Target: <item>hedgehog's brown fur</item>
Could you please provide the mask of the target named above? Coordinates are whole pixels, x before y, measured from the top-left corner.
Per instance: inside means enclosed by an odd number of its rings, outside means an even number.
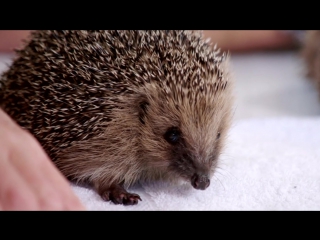
[[[307,75],[314,83],[317,89],[319,96],[319,101],[320,99],[320,30],[308,30],[307,32],[306,30],[305,38],[302,44],[302,55],[304,59],[306,65]]]
[[[9,70],[4,73],[0,82],[0,106],[23,127],[33,133],[58,167],[69,179],[91,183],[102,197],[115,203],[136,204],[140,196],[126,192],[124,188],[141,181],[165,180],[172,181],[180,178],[191,182],[195,188],[205,189],[208,185],[208,180],[214,171],[230,124],[232,105],[232,85],[229,79],[227,64],[228,57],[202,39],[201,32],[183,31],[35,31],[23,49],[18,51],[18,56],[13,62]]]

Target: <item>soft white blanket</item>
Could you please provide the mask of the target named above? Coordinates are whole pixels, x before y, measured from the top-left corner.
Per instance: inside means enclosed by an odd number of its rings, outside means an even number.
[[[203,191],[193,189],[189,184],[178,186],[169,186],[164,183],[157,183],[135,187],[131,191],[140,194],[143,201],[135,206],[123,206],[104,202],[93,190],[73,185],[74,191],[89,210],[320,210],[320,103],[315,88],[304,77],[303,65],[296,52],[271,52],[269,53],[258,53],[232,56],[232,66],[236,84],[236,106],[233,126],[230,132],[225,150],[220,159],[220,168],[215,175],[209,188]],[[0,55],[0,72],[6,68],[4,63],[10,62],[8,55]]]

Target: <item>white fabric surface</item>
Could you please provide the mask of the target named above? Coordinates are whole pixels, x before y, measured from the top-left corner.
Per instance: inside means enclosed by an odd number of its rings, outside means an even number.
[[[236,83],[236,108],[234,114],[234,123],[229,135],[226,148],[220,159],[220,168],[212,180],[209,188],[204,191],[193,189],[190,185],[170,186],[164,183],[157,183],[135,187],[129,190],[140,195],[143,201],[135,206],[122,206],[103,201],[93,190],[78,186],[72,185],[75,192],[89,210],[320,210],[320,102],[315,88],[304,76],[303,65],[297,53],[290,52],[260,52],[251,54],[233,55],[231,65]],[[5,63],[10,62],[10,55],[0,55],[0,72],[5,69]]]

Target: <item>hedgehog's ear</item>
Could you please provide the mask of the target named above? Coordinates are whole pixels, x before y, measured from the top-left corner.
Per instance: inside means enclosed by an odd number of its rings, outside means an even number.
[[[148,105],[149,107],[149,103],[146,99],[142,99],[144,100],[139,101],[139,119],[142,124],[145,124],[145,117],[147,113]]]

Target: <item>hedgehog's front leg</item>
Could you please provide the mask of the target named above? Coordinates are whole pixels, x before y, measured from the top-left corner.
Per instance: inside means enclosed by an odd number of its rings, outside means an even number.
[[[122,185],[123,184],[112,184],[109,186],[104,185],[100,183],[97,187],[97,191],[102,198],[106,201],[111,201],[115,204],[132,205],[138,204],[138,200],[142,201],[139,195],[137,194],[127,192]]]

